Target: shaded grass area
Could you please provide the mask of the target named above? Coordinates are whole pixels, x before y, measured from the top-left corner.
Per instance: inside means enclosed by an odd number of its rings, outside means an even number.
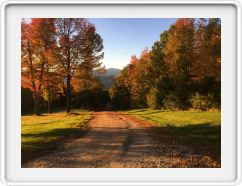
[[[150,122],[154,126],[152,130],[152,134],[155,139],[161,143],[169,145],[170,144],[176,144],[183,145],[190,148],[191,151],[195,154],[209,156],[220,163],[221,161],[221,112],[217,111],[169,111],[141,109],[139,110],[132,110],[125,112],[138,118]]]
[[[58,112],[51,114],[44,114],[40,116],[27,115],[21,117],[21,154],[22,164],[32,159],[45,154],[52,152],[58,148],[63,142],[76,137],[80,137],[84,135],[90,127],[87,122],[91,119],[91,112],[83,110],[75,110],[68,114],[65,112]]]

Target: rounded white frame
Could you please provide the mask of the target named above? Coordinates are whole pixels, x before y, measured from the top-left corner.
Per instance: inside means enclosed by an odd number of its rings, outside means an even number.
[[[148,1],[117,1],[113,2],[109,1],[36,1],[32,2],[26,1],[9,1],[2,4],[1,11],[1,71],[1,180],[2,184],[6,185],[10,184],[15,185],[77,185],[143,185],[206,185],[237,185],[241,183],[241,123],[241,93],[241,77],[242,79],[241,70],[241,53],[240,55],[241,47],[241,2],[237,1],[172,1]],[[20,5],[18,4],[28,5],[26,4],[37,5],[51,5],[66,4],[70,5],[77,4],[106,4],[104,5],[112,4],[116,5],[121,4],[156,4],[167,5],[165,4],[174,5],[203,5],[222,4],[226,4],[235,6],[237,10],[237,107],[237,145],[237,167],[236,172],[237,176],[235,181],[230,182],[178,182],[114,182],[51,182],[9,182],[6,178],[5,172],[6,170],[5,162],[6,158],[5,145],[6,145],[5,124],[6,113],[5,112],[5,94],[6,96],[5,87],[6,78],[5,71],[5,41],[5,35],[6,37],[5,28],[5,10],[8,5]]]

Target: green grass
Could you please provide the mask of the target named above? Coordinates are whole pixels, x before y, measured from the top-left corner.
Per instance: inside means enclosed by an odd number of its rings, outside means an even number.
[[[217,111],[212,112],[208,111],[165,111],[159,110],[139,109],[135,109],[137,110],[131,110],[126,113],[131,114],[136,116],[142,119],[145,119],[152,122],[158,126],[162,127],[171,126],[177,127],[181,127],[189,125],[199,125],[203,124],[216,125],[220,125],[221,121],[221,113]]]
[[[59,112],[51,114],[44,114],[40,116],[28,115],[30,116],[21,116],[21,156],[23,162],[27,161],[33,158],[47,153],[56,149],[57,149],[58,145],[65,140],[74,137],[82,136],[89,128],[87,123],[91,118],[91,112],[82,110],[75,110],[68,114],[64,112]]]
[[[159,110],[139,109],[134,110],[130,110],[125,112],[136,117],[140,119],[148,121],[153,124],[156,131],[159,139],[167,142],[168,144],[172,142],[176,141],[176,143],[190,147],[194,152],[204,154],[210,155],[214,157],[219,160],[221,155],[221,112],[217,111],[165,111]]]

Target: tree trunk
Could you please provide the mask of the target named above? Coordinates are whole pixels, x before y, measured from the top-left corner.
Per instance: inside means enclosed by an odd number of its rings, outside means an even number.
[[[70,112],[70,108],[71,92],[71,87],[70,83],[71,79],[71,64],[70,49],[70,40],[69,36],[66,38],[67,42],[67,78],[66,76],[67,80],[67,88],[66,93],[67,97],[66,112],[68,113]]]
[[[84,83],[84,92],[87,92],[87,82],[85,78]]]
[[[71,95],[71,91],[70,80],[70,75],[68,72],[67,77],[67,87],[66,92],[67,100],[66,98],[67,104],[66,102],[67,106],[66,104],[66,110],[68,114],[70,111],[70,101],[71,97],[70,99]]]
[[[71,91],[71,87],[70,83],[71,79],[71,74],[70,76],[71,72],[70,59],[70,51],[68,50],[67,66],[67,80],[66,84],[67,82],[67,86],[66,93],[67,98],[66,102],[67,100],[66,109],[67,113],[71,112],[70,111],[70,107]]]
[[[40,115],[39,110],[39,104],[36,91],[35,89],[33,92],[34,108],[34,114],[36,115]]]
[[[38,96],[36,91],[36,87],[34,75],[33,63],[32,58],[32,52],[30,44],[30,43],[28,40],[27,47],[28,45],[27,51],[28,49],[29,61],[29,65],[30,71],[32,82],[33,95],[34,103],[34,114],[36,115],[40,115],[39,108],[39,103]]]
[[[47,99],[48,107],[48,112],[50,115],[51,111],[51,94],[52,92],[50,86],[50,78],[49,67],[49,63],[47,62],[46,64],[48,77],[47,80],[48,78],[47,82],[48,86],[47,84],[48,95],[48,99],[47,97],[48,101]]]
[[[39,100],[41,95],[40,95],[42,87],[43,76],[44,72],[44,68],[45,62],[42,62],[41,67],[41,69],[39,79],[39,83],[37,95],[37,99],[38,101],[37,102],[39,103]],[[39,104],[37,105],[39,106]]]
[[[48,100],[48,112],[50,115],[51,111],[51,94],[50,96],[51,92],[49,89]]]
[[[48,100],[48,113],[51,114],[52,113],[51,110],[51,100]]]
[[[41,115],[40,108],[40,100],[39,102],[40,98],[40,92],[37,92],[36,94],[37,102],[36,100],[37,107],[37,111],[38,109],[37,115]]]

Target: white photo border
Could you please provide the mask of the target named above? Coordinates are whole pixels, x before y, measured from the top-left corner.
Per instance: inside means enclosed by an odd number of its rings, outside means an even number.
[[[241,139],[242,141],[241,132],[242,128],[241,127],[242,119],[241,115],[242,107],[242,98],[241,100],[242,92],[242,76],[241,72],[242,68],[241,61],[241,32],[241,2],[236,0],[226,1],[219,0],[203,1],[185,1],[181,0],[177,1],[169,0],[171,1],[153,1],[144,0],[136,1],[133,0],[129,1],[124,0],[112,1],[103,0],[77,1],[69,1],[7,1],[2,4],[1,9],[1,78],[1,116],[0,114],[1,122],[1,129],[0,127],[1,135],[1,161],[0,163],[1,167],[0,171],[1,175],[1,184],[4,185],[67,185],[229,185],[239,185],[241,182],[241,164],[242,166],[241,157],[242,157],[241,150]],[[129,5],[136,4],[147,5],[151,4],[168,5],[218,5],[222,4],[235,6],[237,11],[237,22],[236,20],[237,32],[236,36],[237,38],[237,45],[236,49],[237,57],[237,97],[237,113],[236,111],[237,119],[237,136],[236,143],[237,151],[236,160],[237,164],[236,171],[236,180],[229,182],[173,182],[168,181],[164,182],[98,182],[94,182],[90,180],[89,182],[24,182],[9,182],[6,178],[6,149],[6,110],[5,112],[6,104],[5,100],[7,94],[5,90],[6,82],[6,75],[5,71],[6,67],[5,62],[6,58],[5,41],[6,32],[5,27],[6,23],[5,21],[6,11],[6,7],[10,5],[76,5],[74,4],[83,5],[110,5],[108,4],[117,5]]]

